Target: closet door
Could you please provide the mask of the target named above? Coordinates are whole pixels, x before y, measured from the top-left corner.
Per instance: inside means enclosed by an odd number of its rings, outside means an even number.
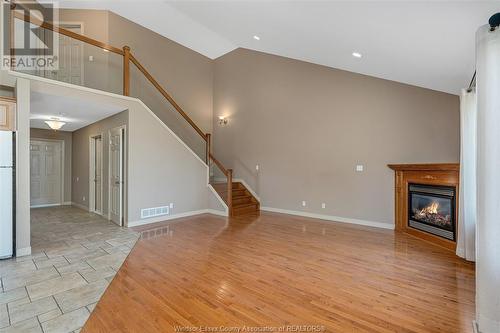
[[[31,176],[30,183],[31,207],[57,205],[62,204],[62,143],[57,141],[42,141],[32,140],[30,150],[30,168]]]

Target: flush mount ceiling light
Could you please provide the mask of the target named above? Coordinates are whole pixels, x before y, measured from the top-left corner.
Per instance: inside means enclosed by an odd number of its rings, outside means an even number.
[[[59,120],[59,118],[50,118],[52,119],[44,122],[52,129],[56,131],[61,129],[66,123]]]
[[[362,56],[362,54],[358,52],[354,52],[353,51],[352,56],[356,58],[361,58]]]
[[[254,39],[259,41],[260,39],[260,37],[256,35],[253,36]]]

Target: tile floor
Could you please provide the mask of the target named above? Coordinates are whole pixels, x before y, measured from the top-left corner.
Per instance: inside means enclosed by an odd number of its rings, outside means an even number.
[[[139,234],[128,229],[119,227],[97,215],[89,213],[77,208],[67,206],[63,207],[32,209],[32,255],[15,259],[0,261],[0,333],[12,333],[16,332],[31,333],[60,333],[79,332],[106,288],[138,239]]]

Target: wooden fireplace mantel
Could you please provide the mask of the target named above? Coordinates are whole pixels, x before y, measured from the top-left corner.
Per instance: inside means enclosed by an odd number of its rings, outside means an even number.
[[[389,164],[388,167],[395,171],[395,230],[407,233],[440,246],[454,251],[456,248],[456,242],[415,229],[408,226],[408,184],[441,185],[455,187],[456,198],[458,198],[459,178],[459,173],[460,165],[457,163],[444,163],[440,164]],[[458,213],[458,199],[455,206],[455,229],[457,234],[456,224]]]

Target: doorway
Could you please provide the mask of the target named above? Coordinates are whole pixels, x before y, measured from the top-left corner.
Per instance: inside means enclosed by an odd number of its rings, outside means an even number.
[[[118,225],[123,226],[124,217],[125,197],[124,191],[125,187],[124,171],[125,163],[125,126],[115,128],[109,131],[109,178],[109,219]]]
[[[64,162],[64,142],[59,140],[51,140],[33,139],[30,143],[30,204],[32,208],[63,205],[63,194],[64,182],[63,178]]]
[[[103,166],[103,147],[102,134],[94,136],[91,136],[90,139],[89,180],[89,211],[102,215],[103,213],[103,186],[102,182]]]

